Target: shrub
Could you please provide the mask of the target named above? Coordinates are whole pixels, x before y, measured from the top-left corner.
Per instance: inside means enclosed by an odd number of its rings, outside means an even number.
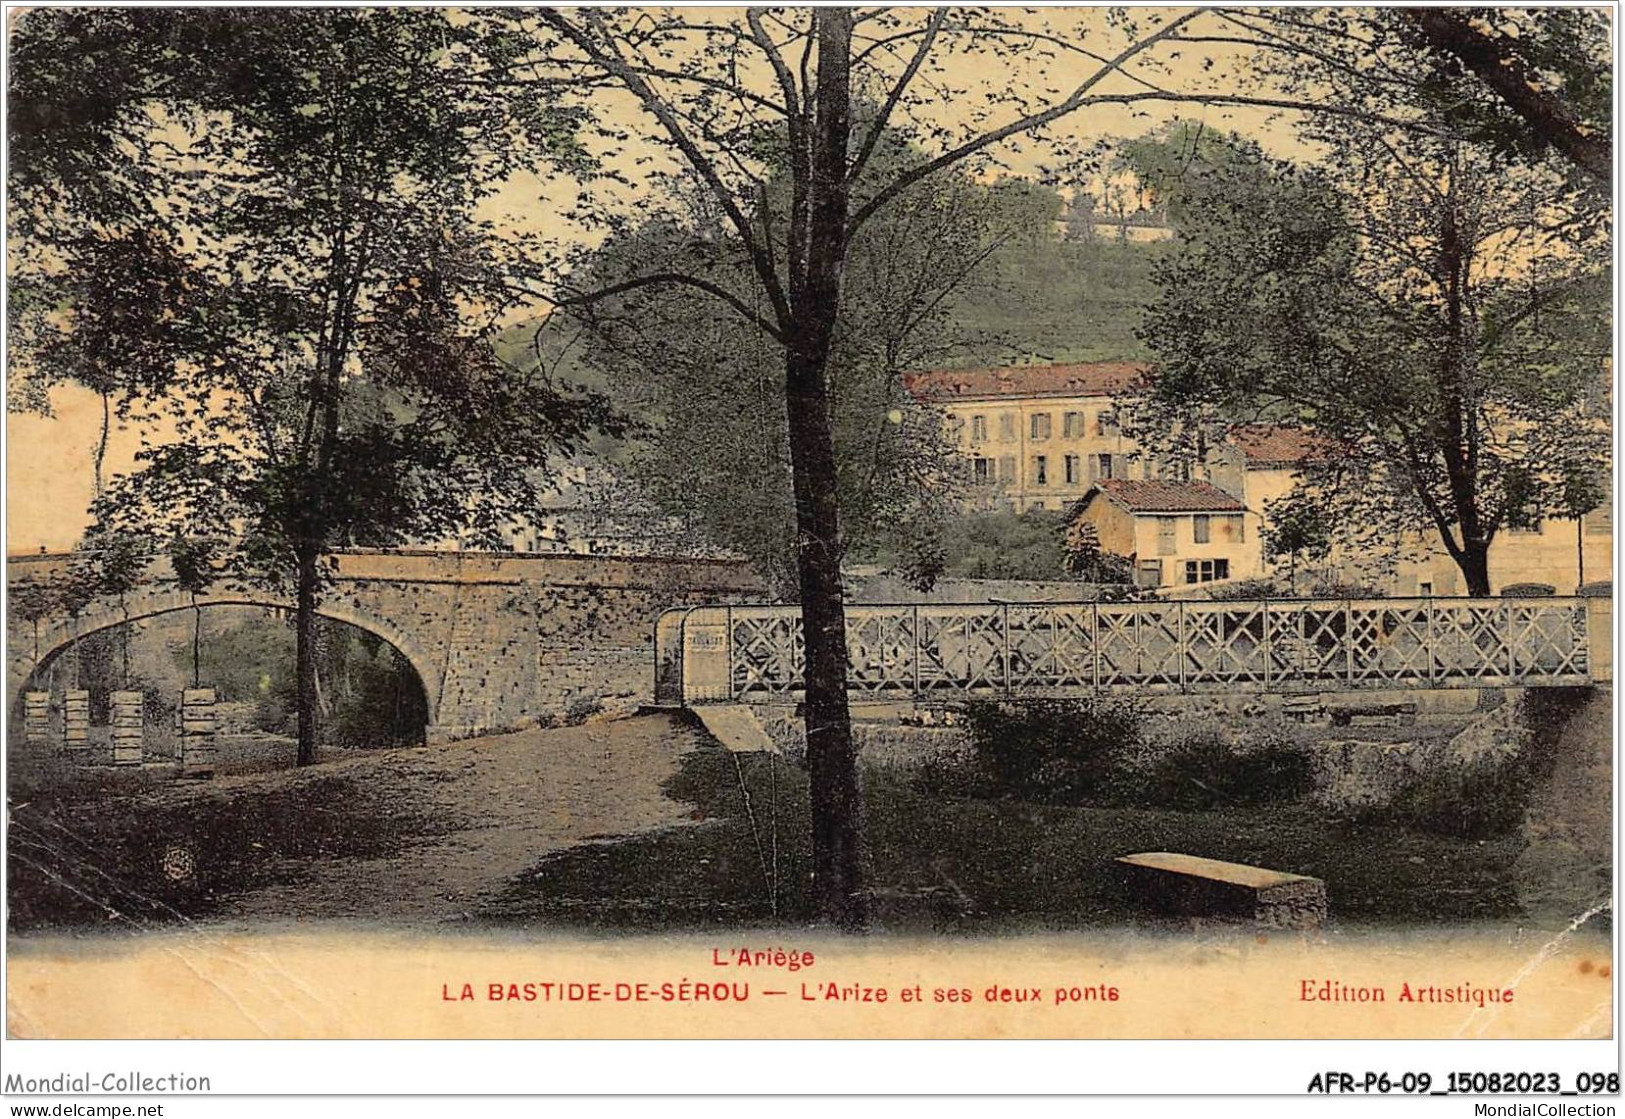
[[[977,769],[993,795],[1048,803],[1074,804],[1106,792],[1124,762],[1141,744],[1145,714],[1142,705],[1130,699],[1099,698],[1090,700],[1036,700],[1008,704],[995,701],[979,701],[966,706],[966,722]]]
[[[1243,601],[1290,597],[1290,591],[1269,579],[1246,579],[1213,589],[1210,597],[1216,601],[1239,600]]]
[[[1312,791],[1314,780],[1313,764],[1307,753],[1283,739],[1271,738],[1261,743],[1240,748],[1232,747],[1215,728],[1201,731],[1161,751],[1122,782],[1122,796],[1141,805],[1184,810],[1202,810],[1227,806],[1247,806],[1296,798]]]
[[[1383,821],[1441,836],[1465,839],[1485,839],[1505,835],[1517,829],[1524,819],[1534,783],[1527,767],[1506,757],[1483,756],[1469,762],[1424,773],[1406,783],[1385,807],[1374,811]]]
[[[933,752],[920,760],[914,768],[913,785],[916,791],[927,796],[952,799],[990,799],[1000,794],[975,750],[967,748],[962,750]]]

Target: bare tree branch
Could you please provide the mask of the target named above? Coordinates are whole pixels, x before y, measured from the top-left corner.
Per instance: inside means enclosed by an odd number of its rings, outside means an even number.
[[[1474,26],[1464,12],[1443,8],[1417,7],[1398,9],[1435,51],[1454,58],[1486,84],[1506,105],[1529,125],[1535,136],[1557,148],[1585,173],[1606,187],[1612,181],[1612,141],[1578,119],[1568,105],[1548,91],[1526,62],[1513,40],[1499,34],[1486,33]]]
[[[1171,35],[1201,13],[1189,12],[1179,17],[1154,33],[1126,48],[1082,83],[1066,100],[1048,110],[1026,116],[1001,128],[988,132],[904,173],[864,204],[851,218],[848,225],[849,236],[872,214],[916,182],[1006,138],[1044,125],[1067,115],[1088,103],[1088,94],[1099,83],[1135,56]]]
[[[855,182],[860,176],[887,125],[889,118],[926,59],[947,16],[947,8],[936,8],[922,39],[902,74],[893,86],[863,141],[859,151],[848,172],[848,183]]]
[[[565,309],[590,305],[612,296],[645,287],[657,285],[679,285],[692,287],[707,293],[726,303],[748,321],[781,343],[785,340],[780,329],[759,315],[740,297],[713,282],[684,273],[672,272],[658,272],[622,281],[588,293],[568,295],[550,300],[557,306]]]
[[[721,178],[715,166],[688,134],[671,108],[615,49],[613,37],[596,11],[589,11],[584,16],[604,38],[608,49],[602,47],[588,34],[554,9],[543,9],[538,15],[565,36],[598,65],[615,75],[659,122],[696,172],[705,182],[729,217],[745,246],[781,326],[790,322],[790,308],[770,254],[760,243],[749,220]]]

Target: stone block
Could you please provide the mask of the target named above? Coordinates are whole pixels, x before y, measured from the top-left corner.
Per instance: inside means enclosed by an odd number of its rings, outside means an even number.
[[[112,764],[116,766],[134,766],[142,763],[144,700],[143,693],[136,691],[117,691],[110,695],[111,716]]]
[[[63,708],[63,726],[64,746],[69,758],[80,764],[89,764],[89,737],[90,715],[89,693],[85,690],[69,690],[64,693]]]
[[[182,692],[181,713],[181,758],[184,777],[204,777],[212,775],[216,754],[216,740],[217,720],[215,714],[216,692],[212,689],[189,689]]]
[[[24,713],[25,737],[29,743],[42,744],[47,741],[49,734],[50,712],[50,693],[33,691],[25,693],[25,709]]]
[[[1312,877],[1180,853],[1150,852],[1117,858],[1126,885],[1149,910],[1175,916],[1245,921],[1276,928],[1311,928],[1319,926],[1327,917],[1327,899],[1324,881]]]

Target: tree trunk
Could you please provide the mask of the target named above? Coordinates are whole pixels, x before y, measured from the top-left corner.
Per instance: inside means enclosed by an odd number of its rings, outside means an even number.
[[[846,685],[847,650],[841,565],[843,550],[838,511],[838,478],[826,368],[839,308],[841,267],[845,256],[849,197],[846,180],[850,119],[850,61],[852,18],[850,10],[824,7],[814,15],[818,44],[817,81],[805,193],[805,233],[790,252],[793,329],[789,333],[786,360],[789,437],[797,527],[797,565],[806,653],[805,710],[812,824],[813,877],[812,898],[815,916],[849,932],[863,929],[867,918],[861,855],[861,804]]]
[[[1584,538],[1584,528],[1583,519],[1584,513],[1576,514],[1577,548],[1577,575],[1576,594],[1585,586]]]
[[[110,438],[110,393],[104,390],[101,394],[102,414],[98,441],[93,453],[93,498],[99,501],[104,493],[104,476],[105,460]]]
[[[837,478],[824,370],[807,368],[791,369],[790,442],[798,527],[798,570],[806,657],[805,722],[811,799],[814,913],[844,930],[861,929],[866,921],[861,860],[861,806],[846,684],[847,653],[836,486]]]
[[[297,566],[296,642],[297,765],[313,765],[317,759],[316,607],[319,582],[318,557],[314,550],[300,550]]]
[[[1469,544],[1455,558],[1465,580],[1468,595],[1475,597],[1490,597],[1491,589],[1488,568],[1488,544]]]

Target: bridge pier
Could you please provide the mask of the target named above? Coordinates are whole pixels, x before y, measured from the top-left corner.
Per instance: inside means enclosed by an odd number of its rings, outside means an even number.
[[[183,773],[190,776],[203,776],[212,775],[216,754],[216,694],[213,688],[183,689],[181,700],[180,723],[180,753]]]
[[[91,764],[89,736],[90,718],[90,699],[88,689],[71,689],[64,692],[63,707],[63,742],[65,756],[71,764],[82,766]]]
[[[138,691],[116,691],[110,695],[112,756],[111,761],[114,766],[138,766],[142,763],[144,720],[144,695]]]
[[[25,695],[24,728],[26,742],[31,745],[42,745],[48,741],[50,728],[50,692],[29,691]]]

